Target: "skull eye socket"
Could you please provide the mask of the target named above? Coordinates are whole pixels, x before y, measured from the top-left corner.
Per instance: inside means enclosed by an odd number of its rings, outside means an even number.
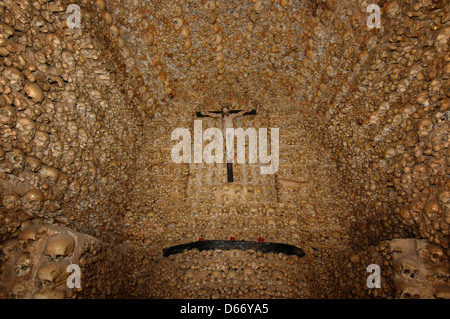
[[[407,299],[410,299],[411,297],[412,296],[408,293],[404,293],[406,294],[403,294],[403,297]]]
[[[434,259],[440,259],[440,255],[436,253],[435,253],[430,256]]]
[[[25,265],[21,267],[22,272],[23,271],[27,271],[30,270],[30,267],[29,267]]]
[[[12,157],[13,161],[16,162],[20,162],[22,159],[20,156],[16,155]]]
[[[30,201],[29,204],[33,206],[35,206],[37,202],[35,201]]]

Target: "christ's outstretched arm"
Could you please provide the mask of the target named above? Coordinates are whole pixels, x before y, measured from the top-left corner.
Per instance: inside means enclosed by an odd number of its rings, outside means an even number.
[[[220,113],[212,113],[207,111],[203,111],[201,112],[200,113],[200,114],[205,116],[214,117],[218,118],[222,116],[221,115]]]

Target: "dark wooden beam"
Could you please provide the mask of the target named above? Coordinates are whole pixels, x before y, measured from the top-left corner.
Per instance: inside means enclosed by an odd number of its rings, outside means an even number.
[[[258,115],[257,114],[256,110],[252,110],[252,111],[246,113],[242,116],[254,115]],[[197,117],[209,117],[206,115],[202,115],[201,112],[197,112]],[[230,113],[237,113],[242,112],[239,110],[231,110]],[[220,111],[212,111],[209,113],[214,113],[219,114],[222,112]]]

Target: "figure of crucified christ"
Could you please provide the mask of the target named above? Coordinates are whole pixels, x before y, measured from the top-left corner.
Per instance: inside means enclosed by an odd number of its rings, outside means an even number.
[[[223,129],[225,130],[228,128],[234,128],[234,124],[233,123],[234,119],[243,115],[246,113],[250,112],[252,110],[251,101],[251,100],[247,98],[246,101],[246,109],[237,113],[230,113],[230,109],[226,106],[222,108],[221,113],[212,113],[208,111],[204,111],[200,112],[202,115],[211,117],[222,118],[223,124]],[[208,106],[211,106],[212,103],[209,100]]]
[[[214,113],[207,111],[202,111],[200,115],[218,118],[222,118],[223,128],[226,138],[226,141],[230,141],[234,144],[234,130],[232,130],[234,128],[234,119],[241,116],[245,115],[247,113],[252,111],[252,105],[251,101],[248,97],[245,102],[245,109],[236,113],[231,113],[229,107],[226,106],[222,108],[221,113]],[[233,179],[232,164],[234,155],[232,151],[233,149],[227,147],[226,158],[228,178],[228,181],[232,183]],[[212,107],[212,101],[208,99],[207,105]],[[232,129],[228,131],[227,129]]]

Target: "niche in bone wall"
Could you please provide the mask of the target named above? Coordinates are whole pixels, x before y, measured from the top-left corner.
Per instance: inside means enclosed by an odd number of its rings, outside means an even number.
[[[450,298],[450,273],[449,268],[450,264],[442,248],[436,245],[431,244],[425,240],[411,239],[395,239],[390,242],[390,248],[392,257],[393,269],[393,276],[395,291],[395,297],[401,299],[431,299],[435,298],[446,299]]]
[[[78,292],[82,290],[81,286],[75,287],[75,278],[71,281],[69,277],[78,269],[80,274],[85,271],[86,260],[94,257],[100,252],[101,244],[97,239],[60,226],[29,223],[24,227],[16,238],[9,240],[1,244],[2,260],[0,290],[3,297],[22,299],[53,299],[76,298]],[[68,286],[68,281],[73,282],[73,286]],[[68,268],[74,264],[77,268]]]

